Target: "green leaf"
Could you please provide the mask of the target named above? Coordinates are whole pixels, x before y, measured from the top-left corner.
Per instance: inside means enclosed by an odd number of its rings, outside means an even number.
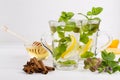
[[[74,15],[74,13],[72,12],[68,12],[67,15],[68,19],[71,19]]]
[[[80,34],[80,41],[84,43],[84,44],[88,44],[87,43],[89,40],[89,38],[87,34],[83,33],[84,34]]]
[[[61,15],[58,21],[61,22],[62,21],[66,22],[71,19],[74,15],[74,13],[72,12],[64,12],[64,10],[61,14]]]
[[[60,64],[64,66],[69,66],[77,64],[76,63],[76,61],[74,60],[67,60],[65,61],[59,61]]]
[[[120,72],[120,66],[117,66],[113,68],[113,73],[114,73],[118,71]]]
[[[62,26],[58,26],[56,29],[57,32],[59,37],[62,38],[64,37],[64,32]]]
[[[104,68],[100,67],[99,66],[98,71],[100,73],[104,71]]]
[[[103,10],[103,8],[99,7],[93,7],[92,10],[92,15],[96,15],[100,14]]]
[[[102,56],[103,60],[108,61],[113,61],[115,58],[115,54],[112,52],[107,53],[106,51],[102,51]]]
[[[118,62],[120,62],[120,58],[119,57]]]
[[[59,43],[63,43],[66,44],[71,41],[70,37],[63,37],[65,38],[61,38],[59,41]]]
[[[98,31],[99,27],[99,22],[98,24],[88,23],[86,25],[82,26],[82,29],[84,33],[85,31],[86,35],[90,36],[94,33]]]
[[[88,16],[91,16],[92,14],[91,10],[90,12],[89,10],[87,13]]]
[[[118,63],[115,61],[109,61],[108,64],[108,66],[113,68],[118,66]]]
[[[88,28],[90,32],[95,33],[99,28],[99,24],[89,24],[89,28]]]
[[[76,26],[76,23],[74,22],[67,22],[65,26],[64,31],[73,31]]]
[[[61,38],[68,42],[72,41],[71,40],[70,36],[68,37]]]
[[[57,33],[58,32],[64,31],[63,30],[62,26],[57,26],[56,29]]]
[[[75,33],[79,33],[80,32],[80,28],[76,27],[75,27],[73,31]]]
[[[53,53],[54,51],[54,55],[53,55],[57,61],[65,50],[66,50],[67,46],[64,44],[59,44],[59,46],[55,48],[54,47]]]
[[[85,53],[81,55],[81,58],[89,58],[94,56],[94,53],[93,53],[89,51],[85,52]]]
[[[62,38],[64,38],[64,32],[57,32],[59,37]]]
[[[89,29],[90,25],[88,24],[86,24],[83,26],[82,27],[83,32],[89,32]]]

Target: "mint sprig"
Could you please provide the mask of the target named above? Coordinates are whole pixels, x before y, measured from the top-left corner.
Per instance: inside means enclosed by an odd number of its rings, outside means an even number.
[[[95,16],[99,14],[103,11],[103,8],[101,7],[93,7],[92,10],[87,12],[87,16]]]
[[[64,12],[64,10],[61,14],[61,15],[58,21],[60,22],[64,21],[62,22],[66,22],[71,19],[74,15],[74,13],[72,12]]]
[[[98,67],[98,71],[101,73],[102,72],[108,72],[110,74],[114,73],[118,71],[120,72],[120,71],[119,58],[118,61],[113,60],[115,59],[115,54],[112,52],[102,51],[102,55],[101,55],[103,60],[102,61],[102,62],[99,68]]]
[[[89,36],[93,35],[93,33],[95,33],[99,28],[99,24],[100,22],[99,22],[96,24],[87,22],[84,26],[83,24],[82,27],[80,31],[80,38],[81,36],[80,41],[83,42],[85,44],[88,42],[89,38]],[[101,7],[93,7],[91,11],[89,11],[85,14],[79,13],[77,14],[84,16],[88,21],[93,20],[99,20],[100,21],[100,18],[95,16],[99,15],[103,10],[103,8]]]
[[[99,15],[103,10],[103,8],[101,7],[92,7],[92,10],[87,12],[86,14],[80,13],[78,13],[78,14],[83,16],[87,18],[88,20],[95,19],[100,20],[100,18],[95,16]]]
[[[93,72],[98,71],[99,73],[106,72],[110,74],[117,72],[117,71],[120,72],[120,63],[119,65],[120,61],[120,57],[116,62],[115,59],[115,54],[112,52],[108,52],[104,50],[104,51],[101,52],[101,55],[102,59],[94,57],[90,58],[87,58],[84,62],[84,69],[88,69]]]
[[[59,63],[63,66],[69,66],[77,64],[75,60],[68,60],[64,61],[61,61],[57,62]]]

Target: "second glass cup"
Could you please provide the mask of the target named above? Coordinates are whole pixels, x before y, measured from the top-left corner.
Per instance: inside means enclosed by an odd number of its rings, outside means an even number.
[[[50,28],[52,41],[52,52],[49,48],[45,47],[51,51],[54,61],[53,62],[55,67],[60,70],[74,70],[78,68],[79,61],[80,59],[83,60],[83,59],[93,55],[97,53],[97,40],[99,33],[98,34],[99,28],[100,20],[72,20],[65,22],[61,22],[50,20],[52,21],[49,21]],[[108,41],[107,41],[109,44],[110,40],[108,36],[107,34]],[[46,37],[45,35],[44,37]]]

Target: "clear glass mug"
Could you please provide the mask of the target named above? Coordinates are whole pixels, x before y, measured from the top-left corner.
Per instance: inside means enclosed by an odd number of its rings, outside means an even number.
[[[80,47],[80,51],[79,49],[80,53],[80,57],[83,58],[85,58],[89,56],[93,56],[92,55],[93,52],[96,56],[101,50],[103,50],[110,44],[112,39],[111,36],[110,36],[106,33],[103,31],[101,31],[99,30],[100,20],[96,20],[98,19],[94,20],[81,20],[80,34],[80,38],[79,42],[81,43],[79,43]],[[100,43],[100,39],[103,43],[102,44],[98,44]]]
[[[61,22],[51,20],[50,22],[49,20],[50,29],[51,33],[51,37],[52,41],[51,39],[52,46],[50,50],[49,46],[48,48],[46,43],[45,41],[47,40],[45,40],[47,36],[43,36],[41,40],[41,43],[42,41],[44,47],[49,50],[53,57],[53,64],[57,69],[62,70],[73,70],[78,69],[79,60],[84,58],[84,57],[83,53],[84,54],[87,52],[91,52],[96,54],[97,46],[97,40],[99,33],[98,34],[99,30],[99,27],[100,21],[89,20],[83,21],[85,20],[72,20],[65,22]],[[107,44],[110,42],[109,36],[107,35],[106,35],[108,39]]]

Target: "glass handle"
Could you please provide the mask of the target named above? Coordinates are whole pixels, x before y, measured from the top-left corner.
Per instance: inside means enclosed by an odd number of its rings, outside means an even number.
[[[97,40],[96,40],[96,50],[95,53],[98,53],[103,50],[106,49],[109,46],[112,40],[112,36],[108,35],[106,32],[103,31],[98,31],[96,35],[97,38],[96,38]],[[99,42],[104,42],[104,39],[106,39],[107,38],[107,40],[106,43],[100,46],[99,46]],[[104,38],[103,40],[99,37],[103,35],[104,37],[103,38]],[[99,38],[100,38],[100,39]],[[101,40],[100,39],[101,39]],[[100,41],[99,40],[100,40]],[[99,41],[99,42],[98,41]],[[98,47],[99,46],[99,47]]]
[[[51,41],[50,40],[51,40],[50,35],[49,33],[44,33],[46,34],[43,34],[40,40],[43,47],[47,50],[53,55],[53,53],[51,49],[50,50],[50,45],[48,45],[49,43],[47,42],[50,42],[48,41],[53,42]]]

